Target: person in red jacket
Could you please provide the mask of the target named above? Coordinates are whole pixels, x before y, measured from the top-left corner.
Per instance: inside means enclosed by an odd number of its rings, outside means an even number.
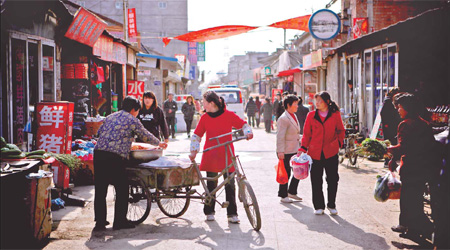
[[[303,132],[304,132],[299,151],[307,153],[314,160],[311,169],[311,180],[313,196],[314,214],[319,215],[324,213],[325,206],[324,197],[322,189],[323,179],[323,172],[326,171],[326,179],[328,186],[328,200],[327,207],[332,215],[338,215],[335,202],[339,178],[338,169],[338,156],[339,148],[342,147],[345,134],[345,130],[338,107],[331,99],[329,93],[325,92],[320,92],[315,95],[316,110],[308,113],[305,123]]]
[[[232,128],[243,129],[244,133],[248,140],[253,138],[252,129],[248,124],[233,112],[226,110],[224,99],[220,97],[213,91],[207,91],[203,96],[203,104],[206,114],[201,117],[197,126],[191,139],[190,156],[191,161],[194,161],[200,147],[201,138],[206,132],[206,140],[204,149],[217,145],[217,141],[208,139],[231,132]],[[224,170],[226,161],[225,156],[226,147],[220,147],[203,153],[200,165],[200,171],[207,171],[207,177],[214,177]],[[229,203],[227,209],[228,221],[231,223],[239,223],[235,195],[234,178],[229,184],[225,185],[226,199]],[[214,221],[215,207],[215,199],[211,204],[203,206],[207,221]],[[214,190],[217,186],[217,181],[206,181],[209,191]],[[230,135],[218,139],[221,144],[232,140],[232,136]],[[223,174],[225,178],[234,171],[234,167],[231,167],[228,174]],[[228,154],[228,162],[231,162],[230,154]],[[231,143],[231,147],[234,153],[234,148]]]

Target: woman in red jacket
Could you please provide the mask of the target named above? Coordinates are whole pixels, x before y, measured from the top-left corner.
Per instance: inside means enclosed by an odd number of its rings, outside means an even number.
[[[320,92],[315,95],[316,110],[308,113],[304,126],[304,132],[299,151],[308,153],[313,160],[311,171],[311,180],[313,196],[314,214],[319,215],[324,213],[325,206],[324,197],[322,189],[324,168],[326,173],[326,179],[328,186],[328,200],[327,207],[332,215],[337,215],[337,211],[335,201],[339,177],[338,172],[338,155],[339,149],[343,144],[343,140],[345,135],[345,131],[338,106],[331,100],[330,95],[326,92]]]
[[[206,132],[206,140],[204,149],[217,145],[216,140],[209,140],[210,138],[231,132],[233,128],[240,129],[242,128],[248,139],[252,139],[253,135],[250,126],[233,112],[226,110],[223,98],[220,98],[214,91],[207,91],[203,96],[203,104],[206,114],[201,117],[197,126],[191,139],[191,145],[190,149],[191,153],[189,157],[193,162],[200,147],[201,138]],[[225,151],[226,147],[220,147],[203,153],[199,170],[207,172],[207,177],[215,177],[219,173],[225,169]],[[231,223],[239,223],[235,195],[234,178],[229,184],[225,185],[226,199],[229,203],[227,209],[228,221]],[[214,221],[215,207],[215,199],[211,204],[203,206],[207,221]],[[217,181],[206,181],[209,191],[214,190],[217,186]],[[218,139],[221,144],[232,140],[232,136],[230,135]],[[234,167],[229,169],[229,173],[234,172]],[[231,158],[228,153],[229,158],[227,162],[231,162]],[[233,144],[231,147],[234,153]],[[225,174],[224,179],[229,175]]]

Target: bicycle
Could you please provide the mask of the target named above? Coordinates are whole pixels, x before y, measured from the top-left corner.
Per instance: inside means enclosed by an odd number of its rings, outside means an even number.
[[[344,118],[345,124],[344,123],[345,131],[345,136],[343,146],[339,151],[339,163],[342,164],[345,158],[349,158],[348,159],[347,167],[351,166],[353,167],[357,167],[357,161],[359,152],[358,141],[360,134],[357,129],[360,122],[356,122],[358,115],[356,114],[351,114]]]
[[[197,164],[193,161],[190,167],[185,169],[177,168],[144,168],[137,166],[127,167],[129,186],[129,207],[127,215],[127,219],[136,224],[142,223],[148,216],[150,212],[152,202],[156,202],[161,211],[167,216],[175,218],[184,214],[187,210],[191,199],[200,199],[203,204],[210,205],[214,200],[223,208],[228,207],[229,202],[220,202],[215,199],[215,194],[235,177],[239,188],[238,195],[239,201],[243,203],[247,216],[251,224],[255,231],[261,230],[261,216],[258,203],[254,191],[246,177],[238,156],[234,154],[230,144],[247,138],[243,136],[243,130],[237,130],[232,132],[209,139],[212,140],[217,140],[217,145],[204,150],[206,152],[219,147],[226,147],[226,160],[225,169],[215,177],[203,177]],[[206,181],[216,181],[227,172],[233,166],[236,171],[230,174],[210,192],[207,187]],[[200,182],[206,192],[201,194],[191,187],[199,184]],[[220,144],[219,138],[231,135],[233,139],[224,143]],[[228,162],[228,154],[231,154],[231,163]]]

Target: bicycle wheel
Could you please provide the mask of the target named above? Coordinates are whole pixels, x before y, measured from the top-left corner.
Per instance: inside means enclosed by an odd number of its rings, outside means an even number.
[[[352,151],[348,156],[350,165],[354,167],[355,166],[357,162],[358,154],[356,152]]]
[[[169,217],[176,218],[182,216],[186,212],[188,208],[190,203],[190,199],[189,194],[190,187],[186,188],[183,193],[182,188],[171,189],[169,190],[164,190],[157,193],[156,200],[157,204],[160,209],[165,215]],[[159,198],[162,196],[167,196],[163,198]],[[186,198],[179,196],[187,196]],[[179,193],[182,192],[182,194]]]
[[[339,156],[339,163],[342,164],[345,158],[345,149],[339,149],[338,158]]]
[[[128,180],[129,193],[128,204],[127,219],[131,222],[137,225],[143,222],[148,216],[150,212],[151,208],[151,193],[147,187],[144,183],[140,178],[134,178]]]
[[[261,217],[258,203],[256,197],[252,188],[250,184],[246,179],[241,179],[239,185],[240,189],[239,190],[239,194],[244,204],[244,208],[247,214],[247,216],[251,224],[255,231],[259,231],[261,227]]]

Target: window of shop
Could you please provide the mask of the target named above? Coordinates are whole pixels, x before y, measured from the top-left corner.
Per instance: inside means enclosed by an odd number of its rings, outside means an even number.
[[[55,99],[55,85],[54,62],[54,46],[44,45],[42,46],[43,50],[43,56],[42,60],[43,70],[43,100],[46,101],[54,101]]]
[[[367,120],[367,128],[371,128],[373,123],[372,99],[372,72],[373,74],[372,67],[372,52],[370,49],[369,51],[365,51],[364,56],[364,83],[365,103],[366,107],[365,109],[367,113],[366,116]]]

